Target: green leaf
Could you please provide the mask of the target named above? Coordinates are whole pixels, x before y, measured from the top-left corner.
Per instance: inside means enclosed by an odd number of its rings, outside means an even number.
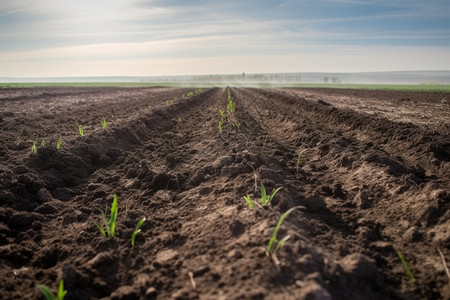
[[[108,223],[110,230],[110,237],[114,237],[116,225],[117,216],[118,212],[117,196],[118,195],[114,194],[113,201],[111,209],[110,221]]]
[[[64,290],[64,281],[62,280],[60,280],[60,282],[57,295],[57,299],[59,300],[63,300],[66,294],[67,294],[67,290]]]
[[[270,239],[267,249],[267,252],[270,254],[275,253],[289,237],[290,236],[284,237],[280,242],[279,241],[277,246],[274,250],[274,244],[276,240],[277,234],[280,228],[281,224],[286,217],[295,210],[301,207],[297,206],[290,209],[283,214],[281,216]]]
[[[62,139],[62,137],[60,133],[59,138],[57,145],[57,149],[59,149],[61,145]]]
[[[300,151],[297,158],[296,170],[298,173],[299,166],[300,164],[301,158],[304,152],[305,152],[309,149],[303,149],[305,150]]]
[[[290,235],[286,235],[286,236],[279,241],[278,241],[274,251],[275,254],[281,246],[282,247],[285,242],[290,238]]]
[[[143,218],[137,223],[136,228],[132,235],[131,241],[133,248],[135,244],[135,239],[137,234],[142,231],[141,230],[140,228],[145,220],[147,219],[145,217]]]
[[[78,128],[80,136],[84,136],[84,133],[81,125],[79,124],[78,123]]]
[[[35,153],[37,152],[37,146],[36,148],[37,141],[33,141],[33,144],[31,150],[34,154]]]
[[[261,199],[261,203],[263,206],[267,204],[268,203],[267,199],[266,190],[262,182],[260,184]]]
[[[269,204],[277,192],[282,188],[280,187],[272,191],[271,195],[269,197]]]
[[[254,207],[254,204],[249,195],[247,194],[248,195],[244,196],[244,198],[251,209],[252,208]]]
[[[99,230],[102,234],[102,235],[106,236],[106,233],[103,228],[99,226],[97,222],[94,221],[94,223]]]
[[[115,231],[118,212],[117,196],[118,195],[114,194],[113,201],[111,208],[110,215],[110,219],[108,220],[105,213],[102,209],[98,208],[101,214],[102,218],[103,226],[98,225],[94,220],[94,223],[102,234],[109,237],[114,237]],[[105,227],[106,231],[102,228]]]
[[[37,285],[37,287],[41,292],[47,300],[54,300],[53,294],[51,292],[47,286],[43,285]]]
[[[397,254],[399,257],[411,281],[415,281],[415,279],[408,265],[401,252],[397,250],[396,249]]]

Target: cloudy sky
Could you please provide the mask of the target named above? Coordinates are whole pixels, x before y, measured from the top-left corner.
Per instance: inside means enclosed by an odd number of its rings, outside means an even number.
[[[411,70],[450,70],[450,0],[288,0],[283,1],[263,0],[229,1],[203,0],[184,1],[175,0],[0,0],[0,76],[7,77],[90,76],[126,76],[279,72],[345,72]]]

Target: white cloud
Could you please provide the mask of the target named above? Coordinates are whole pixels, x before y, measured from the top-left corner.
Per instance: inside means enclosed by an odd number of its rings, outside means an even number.
[[[321,71],[372,71],[450,68],[448,47],[395,47],[386,45],[405,41],[409,44],[440,40],[448,41],[450,37],[450,27],[425,29],[380,31],[376,25],[391,19],[401,21],[423,14],[422,10],[435,14],[443,14],[427,2],[375,0],[370,4],[386,7],[395,6],[395,10],[363,17],[356,15],[345,17],[316,18],[311,16],[275,20],[255,14],[238,13],[232,14],[234,2],[221,4],[223,9],[210,10],[215,4],[208,4],[204,7],[188,6],[165,6],[163,1],[123,0],[42,0],[0,1],[0,16],[8,16],[4,24],[0,18],[0,76],[139,75],[234,72]],[[278,9],[287,9],[291,5],[299,4],[318,5],[367,5],[367,0],[290,0],[278,5]],[[434,1],[441,9],[450,5],[442,1]],[[366,26],[351,27],[347,24],[357,24],[362,20]],[[369,42],[378,46],[363,46]],[[436,44],[449,44],[440,41]],[[357,46],[344,46],[350,43]],[[7,46],[5,41],[13,43]]]

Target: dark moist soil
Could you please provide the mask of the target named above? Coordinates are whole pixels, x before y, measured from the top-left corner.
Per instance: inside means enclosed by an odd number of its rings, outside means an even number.
[[[62,278],[69,299],[450,299],[450,285],[444,262],[450,263],[450,94],[350,90],[213,88],[188,97],[192,89],[174,88],[32,88],[34,89],[0,89],[0,299],[44,299],[35,285],[43,283],[55,291]],[[114,238],[104,237],[93,223],[101,221],[100,207],[108,217],[114,193],[118,199],[118,221]],[[277,237],[291,236],[274,255],[267,255],[267,244],[281,215],[292,207],[297,207],[283,222]],[[259,182],[270,192],[275,188],[282,187],[269,206],[248,208],[243,196],[248,194],[256,202],[260,200]],[[221,119],[219,108],[226,113],[228,90],[236,104],[235,112]],[[145,220],[132,248],[131,237],[139,220],[145,216]],[[402,253],[415,279],[411,281],[396,252]],[[37,153],[31,153],[33,139],[37,142]],[[77,124],[82,125],[84,136],[79,136]],[[61,148],[55,148],[61,133]],[[298,153],[306,149],[297,164]],[[101,124],[104,117],[107,123],[105,130]],[[219,119],[223,124],[219,134]]]

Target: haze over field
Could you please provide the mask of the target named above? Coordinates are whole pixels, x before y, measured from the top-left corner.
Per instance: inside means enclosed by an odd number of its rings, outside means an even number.
[[[302,72],[361,72],[407,70],[450,70],[450,2],[446,0],[420,1],[416,0],[374,1],[342,0],[230,1],[122,0],[70,1],[48,0],[34,1],[30,0],[14,1],[0,0],[0,77],[133,76],[200,74]]]

